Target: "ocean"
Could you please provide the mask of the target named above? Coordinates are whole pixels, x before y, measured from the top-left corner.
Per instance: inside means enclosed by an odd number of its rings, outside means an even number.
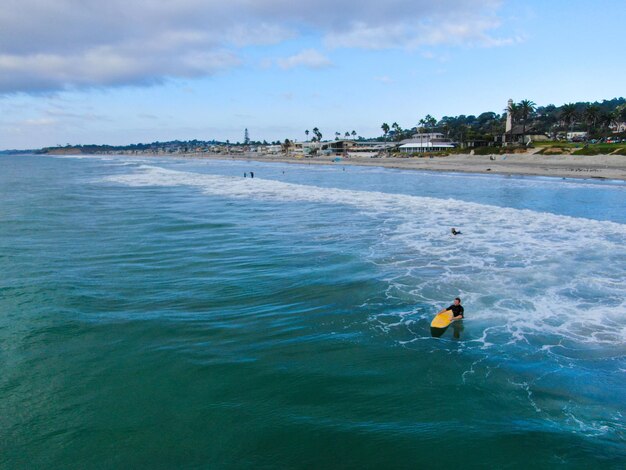
[[[423,172],[349,166],[123,156],[0,156],[0,468],[86,469],[91,468],[522,468],[624,468],[626,461],[626,182]],[[458,295],[467,317],[437,339],[430,336],[429,321]],[[451,226],[463,233],[452,237]]]

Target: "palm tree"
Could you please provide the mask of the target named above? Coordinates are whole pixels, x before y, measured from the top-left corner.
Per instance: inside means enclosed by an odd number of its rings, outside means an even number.
[[[397,140],[399,137],[402,129],[401,128],[397,123],[398,122],[394,122],[391,127],[394,131],[394,138]]]
[[[522,143],[525,144],[525,140],[526,124],[527,120],[532,114],[536,108],[536,103],[530,100],[525,99],[521,101],[517,105],[519,109],[519,116],[522,120],[523,131],[522,134]]]
[[[352,130],[351,133],[351,135],[353,139],[355,138],[357,134],[355,130]]]
[[[515,103],[511,102],[510,103],[505,110],[511,117],[511,125],[510,136],[509,140],[513,143],[513,130],[515,122],[519,117],[520,112],[519,105]]]
[[[600,109],[597,105],[593,104],[588,104],[585,108],[584,112],[584,116],[588,126],[588,135],[592,129],[596,127],[597,122],[600,116]]]
[[[566,135],[568,127],[571,133],[572,130],[571,126],[576,119],[578,114],[575,103],[569,103],[561,106],[560,118],[565,125],[566,129]]]
[[[305,135],[307,136],[307,140],[310,132],[307,128],[307,130],[305,130]]]
[[[382,129],[384,134],[383,135],[386,140],[386,138],[389,132],[390,128],[390,127],[387,123],[383,123],[381,126],[381,130]]]
[[[437,121],[434,117],[429,114],[427,114],[423,120],[420,122],[423,122],[424,126],[428,128],[432,128],[436,126],[437,122]]]
[[[603,112],[600,114],[599,121],[603,127],[605,127],[608,129],[617,124],[619,120],[619,114],[617,110],[610,112]]]

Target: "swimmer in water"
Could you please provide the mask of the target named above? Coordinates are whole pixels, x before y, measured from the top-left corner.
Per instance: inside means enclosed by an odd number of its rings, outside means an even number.
[[[453,227],[451,230],[452,235],[458,235],[463,233],[460,231],[458,231]]]

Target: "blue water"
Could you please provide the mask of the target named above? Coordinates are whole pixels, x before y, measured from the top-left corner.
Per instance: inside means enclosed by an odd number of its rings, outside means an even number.
[[[360,167],[108,156],[75,158],[20,156],[0,159],[0,468],[570,468],[623,468],[626,456],[626,184],[622,182],[427,173]],[[462,325],[437,339],[430,337],[429,321],[458,294],[467,312]],[[448,233],[453,225],[464,234],[455,238]]]

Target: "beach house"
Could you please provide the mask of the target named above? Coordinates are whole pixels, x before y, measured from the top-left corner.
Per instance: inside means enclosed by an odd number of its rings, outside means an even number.
[[[449,150],[456,147],[457,144],[448,139],[441,133],[432,132],[430,133],[422,133],[414,134],[411,139],[406,139],[400,142],[398,149],[401,153],[411,154],[415,153],[438,152]]]

